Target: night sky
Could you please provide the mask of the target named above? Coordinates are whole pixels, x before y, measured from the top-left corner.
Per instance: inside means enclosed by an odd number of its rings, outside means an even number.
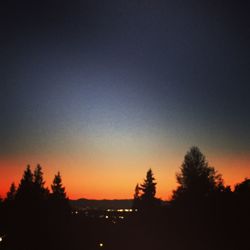
[[[193,145],[198,145],[211,164],[223,174],[226,184],[233,185],[250,175],[250,2],[228,0],[192,1],[118,0],[114,1],[80,0],[70,1],[62,0],[41,1],[2,1],[1,5],[0,66],[1,83],[0,96],[0,115],[1,119],[0,142],[0,193],[3,197],[12,181],[18,182],[26,165],[30,163],[33,167],[38,163],[42,164],[48,186],[56,172],[60,170],[68,195],[72,198],[131,198],[136,182],[141,182],[148,168],[152,168],[158,183],[157,196],[165,199],[169,197],[176,186],[175,176],[189,147]]]

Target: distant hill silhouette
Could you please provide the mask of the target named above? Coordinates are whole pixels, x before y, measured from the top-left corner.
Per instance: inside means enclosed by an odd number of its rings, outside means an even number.
[[[91,209],[112,209],[127,208],[131,208],[133,200],[131,199],[119,199],[109,200],[105,199],[101,200],[90,199],[80,198],[82,199],[74,200],[70,200],[70,205],[74,208],[82,209],[86,208]]]

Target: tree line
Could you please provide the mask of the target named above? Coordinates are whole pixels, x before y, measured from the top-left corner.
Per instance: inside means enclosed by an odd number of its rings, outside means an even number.
[[[185,156],[179,171],[176,175],[177,187],[173,192],[170,200],[164,205],[156,196],[156,182],[152,170],[148,170],[146,177],[142,184],[137,184],[135,190],[133,202],[133,207],[138,210],[138,214],[141,218],[140,222],[132,226],[137,228],[137,232],[144,232],[140,234],[140,239],[134,239],[138,244],[135,249],[140,247],[141,242],[146,238],[152,240],[147,240],[146,249],[169,249],[173,250],[188,249],[206,250],[224,249],[237,250],[250,248],[249,240],[250,210],[250,179],[246,178],[241,182],[235,185],[234,190],[229,186],[225,185],[222,175],[212,167],[209,164],[205,156],[198,147],[191,147]]]
[[[190,203],[216,195],[223,194],[234,194],[241,197],[250,198],[250,179],[246,178],[242,182],[235,185],[234,192],[229,185],[225,185],[221,174],[217,172],[214,167],[211,167],[206,159],[205,155],[201,152],[199,148],[194,146],[187,152],[185,156],[179,172],[176,174],[177,188],[174,190],[169,204],[174,204],[182,202],[186,202]],[[147,171],[143,184],[136,184],[133,200],[133,207],[136,209],[146,209],[161,205],[162,201],[158,198],[156,198],[156,184],[152,168]]]
[[[52,243],[57,244],[55,240],[60,234],[62,229],[66,226],[70,213],[70,207],[68,199],[66,195],[65,188],[62,183],[60,172],[55,175],[51,187],[51,191],[45,186],[45,182],[43,176],[42,167],[38,164],[33,172],[28,164],[25,170],[18,186],[12,183],[6,197],[2,202],[0,210],[1,214],[1,226],[0,230],[4,232],[2,239],[2,245],[7,244],[6,249],[44,249],[47,245]],[[29,246],[27,246],[27,242],[29,242]],[[62,242],[60,239],[59,243]]]
[[[234,190],[225,185],[221,174],[210,166],[205,156],[198,147],[191,147],[187,152],[176,176],[178,185],[169,201],[165,202],[156,197],[156,188],[157,184],[152,169],[148,169],[143,184],[136,184],[132,207],[135,213],[122,223],[113,224],[83,216],[71,216],[69,203],[59,171],[55,176],[50,189],[46,188],[41,165],[37,165],[33,172],[28,165],[18,186],[12,183],[6,197],[0,204],[0,237],[5,239],[0,244],[0,248],[7,249],[29,250],[50,249],[99,249],[101,242],[108,249],[131,249],[153,249],[162,250],[166,249],[177,250],[200,250],[221,249],[234,250],[249,249],[248,241],[250,218],[250,179],[247,178],[240,183],[236,184]]]
[[[5,202],[11,202],[15,200],[25,199],[29,200],[36,199],[47,199],[51,198],[56,199],[67,199],[65,189],[62,184],[62,179],[59,171],[56,175],[55,174],[51,188],[52,192],[50,192],[49,188],[45,186],[45,182],[43,176],[42,167],[38,164],[33,173],[29,164],[24,172],[19,184],[18,189],[13,181],[8,192],[6,196]]]

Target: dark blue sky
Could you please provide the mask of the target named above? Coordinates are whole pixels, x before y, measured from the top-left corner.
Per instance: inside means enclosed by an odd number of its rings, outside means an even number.
[[[89,148],[103,136],[102,142],[107,143],[123,136],[127,138],[148,137],[148,143],[159,141],[161,146],[181,148],[196,144],[214,152],[229,153],[241,153],[250,155],[250,100],[249,96],[250,70],[250,6],[249,1],[224,1],[220,0],[204,1],[155,1],[151,0],[137,1],[109,1],[85,0],[64,1],[12,1],[2,4],[0,49],[1,53],[0,69],[1,79],[0,106],[1,122],[0,138],[1,142],[0,156],[4,157],[41,152],[45,153],[75,151],[79,145]],[[84,146],[79,142],[80,136],[86,140]],[[133,143],[136,139],[127,143]]]

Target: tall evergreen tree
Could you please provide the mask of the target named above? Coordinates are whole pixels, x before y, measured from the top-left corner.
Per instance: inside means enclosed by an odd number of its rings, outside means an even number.
[[[153,173],[151,169],[150,168],[147,172],[146,177],[144,180],[143,184],[140,185],[140,189],[142,192],[139,202],[139,208],[145,211],[147,210],[149,211],[153,208],[159,205],[160,205],[160,199],[158,199],[155,197],[156,191],[156,184],[155,179]]]
[[[55,223],[56,221],[62,223],[69,218],[70,212],[70,207],[68,199],[66,195],[65,188],[62,183],[62,179],[60,173],[59,171],[55,176],[53,182],[51,186],[52,192],[50,197],[51,210],[53,214],[53,218]]]
[[[42,167],[40,165],[39,163],[34,171],[34,184],[40,187],[40,188],[44,188],[45,181],[43,180],[43,176]]]
[[[40,213],[38,213],[37,204],[37,200],[36,195],[34,191],[34,176],[31,170],[30,165],[28,165],[23,174],[23,176],[19,184],[16,194],[15,203],[13,207],[10,211],[13,209],[13,213],[10,218],[13,217],[12,221],[16,223],[11,223],[10,234],[12,234],[15,239],[13,242],[15,245],[15,241],[19,242],[20,249],[25,249],[24,247],[27,243],[26,235],[30,235],[29,240],[33,241],[33,237],[35,240],[35,232],[34,228],[39,227],[37,224],[37,218],[41,218]],[[15,250],[17,248],[11,247]],[[34,243],[29,243],[32,244]]]
[[[49,208],[51,220],[50,218],[49,222],[50,224],[48,228],[49,233],[56,239],[60,239],[59,241],[55,240],[55,248],[58,249],[64,249],[68,241],[67,237],[63,236],[68,235],[71,233],[69,228],[70,217],[70,213],[71,211],[69,201],[66,195],[65,188],[62,183],[62,179],[59,171],[54,177],[51,187],[52,192],[51,192],[49,200]],[[67,247],[65,248],[69,248],[71,247]]]
[[[156,189],[156,184],[155,179],[153,175],[153,173],[151,169],[149,169],[146,175],[146,179],[145,179],[143,184],[141,184],[140,189],[142,192],[141,199],[147,201],[151,201],[155,199]]]
[[[185,156],[184,161],[181,166],[180,171],[176,176],[177,178],[177,183],[180,185],[174,193],[173,198],[176,199],[181,197],[185,197],[190,199],[193,198],[203,197],[208,195],[215,191],[220,190],[224,188],[223,181],[221,175],[216,172],[214,168],[209,166],[205,156],[203,155],[198,147],[192,147]]]
[[[135,188],[135,191],[133,201],[132,208],[134,209],[138,209],[140,204],[139,205],[140,201],[140,188],[138,183]]]
[[[52,195],[54,198],[61,199],[66,199],[66,196],[65,187],[63,187],[62,183],[62,179],[59,171],[55,176],[53,182],[53,184],[51,186],[52,191]]]
[[[19,187],[18,187],[16,196],[18,200],[29,200],[31,201],[34,197],[34,182],[33,184],[34,177],[30,167],[30,165],[29,164],[24,172],[23,176],[20,182]]]
[[[16,190],[17,192],[16,187],[14,182],[13,182],[10,187],[9,191],[7,192],[6,201],[14,201],[16,194]]]
[[[135,188],[134,199],[139,199],[140,197],[140,188],[138,183]]]
[[[26,185],[31,185],[29,184],[33,183],[33,174],[31,170],[30,165],[27,165],[27,167],[25,171],[24,170],[23,178],[21,180],[20,186],[24,185],[28,184]]]
[[[40,200],[47,198],[48,194],[49,194],[49,190],[48,189],[44,187],[45,183],[43,176],[42,168],[39,163],[34,171],[34,192],[36,193],[37,199],[41,199]]]

